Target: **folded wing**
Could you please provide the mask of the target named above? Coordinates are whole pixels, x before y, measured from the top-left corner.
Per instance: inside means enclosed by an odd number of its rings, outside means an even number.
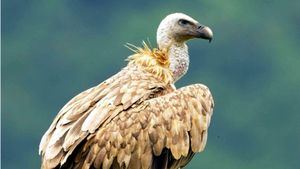
[[[80,159],[82,154],[86,154],[86,158],[78,162],[76,168],[90,168],[90,167],[107,169],[112,168],[148,169],[151,168],[177,168],[185,166],[196,152],[200,152],[204,149],[206,142],[208,129],[213,110],[213,100],[210,92],[206,86],[200,84],[196,84],[185,87],[163,96],[144,101],[141,105],[122,112],[106,123],[93,134],[89,136],[84,146],[79,150],[81,155],[74,159]]]
[[[133,65],[126,67],[117,74],[99,85],[83,92],[71,99],[60,111],[43,137],[40,144],[40,153],[42,156],[42,168],[46,169],[51,168],[55,168],[64,165],[69,160],[71,156],[75,156],[76,152],[75,151],[80,148],[80,145],[84,145],[88,136],[94,135],[95,132],[105,123],[110,121],[119,114],[119,113],[137,106],[145,100],[169,92],[167,91],[173,89],[152,76],[152,74],[148,73]]]

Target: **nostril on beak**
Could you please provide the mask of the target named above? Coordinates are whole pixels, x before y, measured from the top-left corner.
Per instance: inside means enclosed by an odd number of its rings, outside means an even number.
[[[197,26],[198,30],[202,30],[205,26],[203,25],[199,25]]]

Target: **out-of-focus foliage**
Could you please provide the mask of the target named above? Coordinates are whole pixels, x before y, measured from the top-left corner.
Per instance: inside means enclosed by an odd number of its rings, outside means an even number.
[[[274,169],[292,169],[299,168],[300,140],[300,67],[300,17],[299,13],[300,1],[258,0],[236,0],[220,1],[216,0],[188,1],[120,1],[74,0],[59,1],[21,0],[5,0],[2,4],[2,143],[2,164],[4,169],[38,168],[40,161],[38,154],[38,146],[40,139],[61,107],[75,94],[99,83],[120,70],[125,64],[124,59],[132,52],[122,46],[127,42],[137,45],[148,38],[154,45],[156,29],[162,18],[169,13],[183,12],[192,16],[202,23],[211,27],[214,32],[214,41],[210,44],[199,39],[189,42],[191,61],[189,72],[177,85],[178,86],[201,82],[209,86],[214,96],[216,106],[209,133],[208,143],[205,151],[194,158],[187,168],[224,169],[251,169],[255,168]]]

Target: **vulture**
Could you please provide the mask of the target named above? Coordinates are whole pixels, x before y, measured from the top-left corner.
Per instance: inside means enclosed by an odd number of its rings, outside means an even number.
[[[130,44],[126,46],[132,50],[133,54],[129,56],[127,66],[111,77],[96,86],[84,91],[73,98],[60,110],[41,140],[39,147],[39,153],[42,159],[41,169],[173,169],[182,168],[187,165],[196,153],[204,150],[207,140],[208,129],[213,112],[214,102],[210,90],[204,84],[195,84],[176,89],[174,83],[180,79],[188,70],[189,60],[187,41],[194,38],[212,40],[213,34],[210,28],[201,24],[190,16],[182,13],[173,13],[165,17],[158,26],[157,33],[157,47],[153,48],[145,43],[140,48]]]

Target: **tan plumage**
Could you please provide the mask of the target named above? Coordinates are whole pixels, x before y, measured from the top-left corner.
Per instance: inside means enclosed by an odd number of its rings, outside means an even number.
[[[129,57],[129,64],[118,73],[100,84],[79,94],[69,101],[60,111],[43,137],[40,144],[40,153],[42,157],[42,169],[60,168],[101,168],[105,169],[114,168],[146,169],[155,168],[179,168],[185,166],[196,152],[200,152],[204,149],[207,138],[207,132],[213,108],[213,100],[209,89],[201,84],[192,85],[176,90],[174,86],[175,75],[169,67],[172,60],[168,49],[150,49],[145,43],[143,48],[135,48],[135,54]]]

